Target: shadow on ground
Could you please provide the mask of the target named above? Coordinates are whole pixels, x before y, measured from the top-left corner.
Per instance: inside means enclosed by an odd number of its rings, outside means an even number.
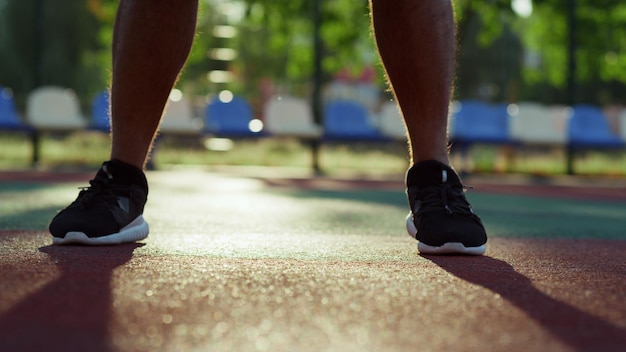
[[[59,271],[58,277],[21,301],[5,313],[0,316],[0,351],[34,351],[38,350],[55,351],[113,351],[112,343],[108,329],[111,317],[112,301],[111,277],[114,269],[127,263],[133,256],[133,251],[144,244],[129,244],[112,247],[51,246],[40,247],[40,251],[48,255],[51,261],[55,263]]]
[[[446,256],[423,256],[458,278],[483,287],[499,295],[523,311],[532,319],[574,351],[589,351],[618,350],[626,345],[626,330],[611,323],[551,297],[536,288],[529,278],[519,273],[509,264],[504,261],[486,256],[480,257]]]

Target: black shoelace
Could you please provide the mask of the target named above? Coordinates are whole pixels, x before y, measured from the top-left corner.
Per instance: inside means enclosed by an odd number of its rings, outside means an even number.
[[[474,214],[471,208],[465,197],[463,188],[458,187],[454,187],[446,183],[421,188],[416,191],[412,192],[413,199],[421,201],[418,213],[420,213],[442,209],[450,215],[455,213],[459,214],[468,215]]]
[[[97,177],[89,181],[90,186],[86,187],[79,187],[80,191],[77,201],[78,202],[85,206],[91,205],[95,201],[102,201],[114,205],[116,204],[116,195],[115,190],[120,188],[113,181],[113,176],[108,171],[106,165],[104,165],[103,170],[107,177]]]

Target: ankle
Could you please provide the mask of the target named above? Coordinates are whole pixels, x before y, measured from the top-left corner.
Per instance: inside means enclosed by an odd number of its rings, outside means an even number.
[[[113,159],[108,161],[103,164],[103,169],[106,165],[107,172],[111,174],[114,179],[116,183],[125,184],[134,184],[139,185],[146,189],[148,188],[147,181],[144,173],[142,169],[136,166],[117,159]]]

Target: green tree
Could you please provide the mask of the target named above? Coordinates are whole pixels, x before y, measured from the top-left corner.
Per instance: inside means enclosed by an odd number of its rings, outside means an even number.
[[[577,31],[576,40],[578,48],[577,56],[578,60],[578,72],[577,77],[580,81],[599,79],[606,81],[617,79],[626,82],[626,24],[626,3],[610,0],[577,0]],[[542,66],[545,70],[528,70],[528,79],[538,81],[545,78],[551,83],[557,86],[563,86],[565,82],[565,77],[561,68],[567,64],[565,55],[568,35],[567,21],[566,17],[568,1],[562,0],[552,0],[543,2],[536,6],[535,15],[528,19],[528,23],[524,25],[523,39],[529,50],[534,50],[542,54]]]
[[[455,15],[457,23],[458,60],[456,72],[455,95],[456,99],[474,99],[500,101],[511,101],[516,99],[521,78],[522,48],[518,34],[515,30],[519,19],[513,12],[510,5],[510,0],[456,0],[455,5]]]
[[[547,103],[564,103],[567,77],[567,47],[569,31],[566,13],[571,0],[535,0],[532,16],[522,19],[511,10],[511,0],[455,0],[459,48],[457,78],[457,98],[484,98],[485,94],[494,100],[535,100]],[[286,90],[307,95],[313,73],[313,27],[312,10],[313,0],[200,0],[198,34],[179,84],[185,90],[197,95],[213,94],[219,87],[207,81],[207,73],[221,65],[233,72],[238,79],[227,87],[249,98],[258,93],[258,82],[268,77]],[[110,68],[113,24],[118,0],[0,0],[0,85],[12,87],[21,106],[28,92],[37,85],[52,84],[69,87],[77,91],[85,107],[90,103],[91,96],[108,85]],[[577,67],[578,101],[597,103],[624,100],[626,88],[626,3],[615,0],[577,0]],[[375,64],[379,70],[380,86],[384,86],[371,33],[367,0],[324,0],[322,4],[322,34],[324,50],[324,80],[329,81],[335,73],[347,67],[357,73],[364,65]],[[226,46],[237,51],[236,59],[226,64],[209,58],[210,50]],[[230,40],[213,36],[214,25],[226,23],[235,26],[238,34]],[[240,16],[232,18],[222,12],[220,8],[229,3],[243,9]]]
[[[199,18],[198,33],[189,61],[181,79],[181,85],[192,85],[197,88],[203,86],[212,88],[206,81],[206,73],[216,63],[207,59],[208,52],[215,47],[227,47],[237,50],[237,57],[228,68],[237,75],[238,81],[228,88],[245,95],[255,95],[260,79],[268,77],[291,90],[304,92],[310,83],[313,72],[313,37],[312,0],[255,0],[233,1],[243,6],[243,17],[236,23],[229,23],[237,28],[238,36],[227,40],[212,37],[212,27],[229,21],[220,16],[218,6],[220,1],[204,1]],[[323,65],[327,80],[336,72],[347,66],[356,71],[365,65],[376,62],[374,47],[369,28],[368,2],[364,0],[334,0],[323,2],[323,21],[321,31],[324,42],[324,58]]]
[[[458,98],[473,98],[481,96],[481,88],[492,87],[492,100],[534,100],[546,103],[567,103],[568,49],[570,30],[567,16],[568,8],[574,0],[551,0],[534,1],[532,16],[523,19],[512,11],[510,0],[455,0],[460,45],[457,82]],[[575,0],[577,6],[576,17],[576,69],[575,77],[577,90],[576,101],[598,104],[620,101],[624,102],[626,87],[626,3],[613,0]]]
[[[575,34],[576,50],[576,72],[575,76],[577,87],[576,101],[599,104],[612,102],[620,100],[624,102],[626,78],[626,3],[614,0],[576,0],[576,30]],[[545,0],[537,3],[532,16],[522,23],[518,29],[526,51],[535,60],[524,68],[524,79],[529,91],[540,91],[537,87],[552,87],[552,91],[563,101],[562,92],[566,88],[568,59],[567,54],[570,31],[567,19],[567,10],[572,0]]]
[[[0,5],[0,60],[3,64],[0,68],[0,84],[12,88],[18,101],[22,106],[27,95],[32,89],[42,85],[56,85],[74,89],[85,103],[93,94],[104,87],[107,72],[102,66],[101,56],[108,49],[97,40],[103,22],[93,12],[95,2],[83,0],[65,0],[61,1],[41,0],[4,0]]]

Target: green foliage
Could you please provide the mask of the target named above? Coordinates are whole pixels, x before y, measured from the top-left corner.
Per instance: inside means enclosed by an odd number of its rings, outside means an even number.
[[[265,78],[270,78],[280,86],[292,91],[305,91],[313,75],[313,2],[309,0],[246,0],[238,3],[244,6],[244,15],[240,22],[232,23],[219,14],[219,1],[206,0],[201,2],[201,9],[198,23],[198,33],[186,68],[180,83],[202,94],[208,93],[216,88],[208,83],[205,74],[217,64],[207,59],[208,52],[214,47],[228,47],[236,50],[239,56],[227,67],[238,76],[237,82],[228,86],[232,91],[249,96],[257,94],[259,82]],[[334,73],[346,67],[357,70],[365,65],[374,63],[376,59],[374,44],[370,37],[367,1],[341,0],[323,1],[321,32],[324,50],[323,68],[326,74],[325,79],[330,79]],[[239,35],[230,39],[219,39],[212,36],[212,27],[221,24],[235,25]]]
[[[568,12],[571,0],[551,0],[533,1],[533,14],[527,18],[518,17],[511,9],[511,2],[507,0],[456,0],[455,7],[458,26],[460,49],[457,83],[460,98],[481,96],[483,90],[492,86],[491,100],[535,100],[547,103],[567,103],[568,55],[568,43],[571,30],[568,20]],[[626,3],[609,0],[576,0],[575,38],[576,42],[576,101],[600,104],[621,101],[626,86]]]
[[[480,30],[470,37],[473,42],[471,46],[476,45],[483,47],[489,46],[501,36],[505,27],[515,22],[516,18],[511,9],[510,0],[459,0],[454,1],[455,7],[455,15],[459,29],[458,33],[461,38],[460,44],[470,46],[469,39],[466,35],[473,21],[480,21]]]
[[[106,46],[96,40],[103,22],[92,11],[94,1],[76,0],[66,0],[61,3],[42,0],[5,0],[0,5],[0,61],[2,65],[0,72],[0,85],[10,86],[14,91],[18,101],[22,106],[27,93],[38,85],[58,85],[74,89],[85,102],[98,90],[105,86],[106,75],[102,65],[106,60],[101,59],[108,51]]]
[[[473,99],[503,101],[511,101],[516,99],[516,85],[521,79],[521,69],[522,47],[518,36],[514,29],[520,19],[511,11],[510,0],[457,0],[455,4],[455,14],[457,22],[458,52],[457,74],[455,83],[457,99]]]
[[[377,58],[370,28],[368,0],[201,0],[197,36],[179,86],[192,95],[204,96],[226,87],[249,98],[259,95],[260,82],[269,78],[282,90],[302,95],[309,94],[313,67],[313,1],[321,3],[324,81],[329,81],[336,72],[348,67],[354,74],[364,66],[376,63]],[[457,80],[457,98],[488,97],[495,100],[533,99],[549,103],[562,102],[567,79],[569,29],[566,15],[571,0],[534,0],[532,17],[521,18],[511,10],[511,0],[454,0],[458,26],[459,58]],[[37,85],[52,84],[65,86],[76,90],[85,107],[89,107],[91,97],[108,85],[111,60],[110,52],[117,0],[0,0],[0,86],[9,86],[14,90],[19,106],[23,107],[26,95]],[[619,100],[626,86],[626,3],[613,0],[577,0],[577,80],[579,87],[578,101],[596,103]],[[210,84],[206,73],[221,66],[234,73],[236,80],[227,86]],[[237,50],[237,57],[228,64],[208,58],[211,50],[220,46]],[[228,24],[237,27],[237,35],[231,39],[215,38],[212,27],[219,24]],[[225,15],[221,10],[230,3],[243,10],[239,16]],[[384,85],[379,71],[380,85]]]
[[[626,3],[610,0],[577,0],[576,12],[577,20],[575,26],[576,50],[576,61],[577,65],[576,80],[583,87],[594,86],[585,90],[597,91],[612,82],[626,83]],[[566,68],[568,64],[567,50],[569,31],[567,16],[569,1],[561,0],[546,0],[536,3],[534,13],[520,28],[520,35],[527,50],[535,54],[540,60],[537,65],[524,68],[524,77],[527,83],[547,83],[555,87],[564,88],[566,81]],[[613,91],[612,95],[616,98],[620,94]],[[599,97],[594,101],[599,102]]]

